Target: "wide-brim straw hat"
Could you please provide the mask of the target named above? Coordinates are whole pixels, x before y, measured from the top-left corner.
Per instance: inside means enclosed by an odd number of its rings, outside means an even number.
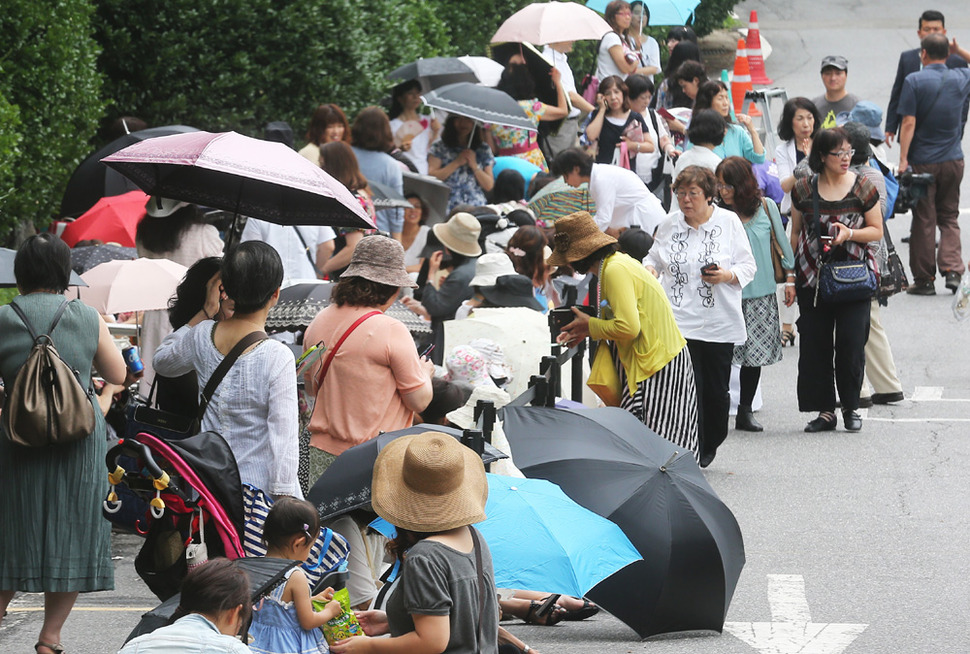
[[[379,454],[374,466],[371,501],[374,512],[398,528],[423,533],[440,532],[484,521],[488,489],[484,466],[479,455],[450,435],[432,431],[397,438],[386,445]]]
[[[590,214],[585,211],[579,211],[563,217],[555,222],[555,233],[553,241],[553,253],[546,261],[547,265],[563,266],[582,259],[605,246],[616,243],[616,239],[601,231]]]
[[[381,235],[373,235],[360,239],[353,252],[351,261],[345,272],[341,273],[341,278],[358,277],[389,286],[414,288],[418,286],[407,272],[405,265],[405,254],[402,245],[396,240]]]
[[[475,275],[469,283],[469,286],[491,286],[495,284],[498,277],[506,275],[515,274],[514,266],[508,255],[504,252],[499,252],[495,253],[487,253],[482,255],[477,259],[476,264]]]
[[[432,231],[441,243],[451,251],[464,256],[473,257],[479,256],[482,252],[481,246],[478,239],[481,233],[481,225],[477,218],[470,213],[458,212],[445,223],[440,223],[433,226]]]

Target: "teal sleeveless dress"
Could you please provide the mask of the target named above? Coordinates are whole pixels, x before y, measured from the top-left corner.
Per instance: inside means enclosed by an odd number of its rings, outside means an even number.
[[[108,489],[107,472],[104,461],[107,449],[105,423],[99,407],[95,406],[96,426],[90,437],[76,443],[40,448],[25,448],[0,438],[0,479],[4,485],[0,497],[0,590],[35,592],[84,592],[114,589],[114,571],[110,556],[110,524],[101,516],[101,503]],[[91,385],[91,367],[98,344],[99,328],[97,311],[76,300],[71,302],[52,335],[60,356],[80,372],[83,384]],[[10,385],[32,346],[32,340],[25,326],[9,306],[0,308],[0,376]],[[64,298],[50,293],[34,293],[14,299],[38,332],[46,332],[54,315]]]

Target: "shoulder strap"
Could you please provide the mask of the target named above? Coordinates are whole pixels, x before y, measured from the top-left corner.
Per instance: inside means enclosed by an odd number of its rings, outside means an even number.
[[[303,246],[305,254],[312,268],[318,277],[322,275],[321,270],[316,265],[311,255],[309,247],[298,226],[294,225],[293,227]]]
[[[330,351],[327,358],[322,365],[317,377],[317,389],[321,386],[323,380],[338,349],[350,334],[362,323],[369,318],[375,315],[379,315],[381,312],[376,310],[367,313],[358,318],[340,338]]]
[[[927,117],[935,107],[945,85],[947,79],[949,75],[950,69],[946,67],[943,73],[942,72],[940,84],[934,97],[928,108],[926,110]]]
[[[473,526],[469,525],[470,532],[472,537],[475,554],[476,570],[478,581],[480,599],[477,632],[477,644],[476,651],[481,654],[482,633],[488,594],[488,590],[486,587],[483,562],[482,549],[482,543],[477,531]]]
[[[11,307],[25,325],[33,340],[36,341],[42,334],[38,334],[22,309],[14,300],[9,303]],[[66,309],[69,302],[65,299],[58,308],[45,334],[48,338],[52,340],[50,336],[55,328]]]
[[[240,355],[250,346],[267,338],[266,334],[261,331],[254,331],[243,337],[224,358],[211,376],[203,389],[197,416],[200,422],[204,416],[208,405],[215,391],[223,379]]]
[[[821,227],[819,211],[820,211],[820,196],[818,188],[818,175],[813,175],[810,181],[810,185],[812,193],[812,202],[813,206],[812,219],[812,225],[815,231],[819,249],[819,256],[823,251],[823,246],[821,236]]]

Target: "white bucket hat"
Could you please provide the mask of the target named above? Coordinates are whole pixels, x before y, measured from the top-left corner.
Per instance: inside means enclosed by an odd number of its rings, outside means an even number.
[[[488,253],[481,256],[477,259],[476,265],[475,276],[469,283],[470,286],[495,286],[498,277],[508,275],[512,275],[516,273],[512,261],[506,253],[501,252],[499,253]]]

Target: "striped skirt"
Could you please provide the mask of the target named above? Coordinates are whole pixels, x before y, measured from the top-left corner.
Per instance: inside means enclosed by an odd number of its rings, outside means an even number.
[[[681,447],[690,450],[698,459],[698,414],[696,388],[691,360],[688,348],[684,347],[681,352],[664,367],[652,376],[638,384],[634,393],[630,394],[625,371],[620,361],[615,343],[609,342],[613,362],[619,374],[622,387],[621,408],[630,412],[655,433]]]

